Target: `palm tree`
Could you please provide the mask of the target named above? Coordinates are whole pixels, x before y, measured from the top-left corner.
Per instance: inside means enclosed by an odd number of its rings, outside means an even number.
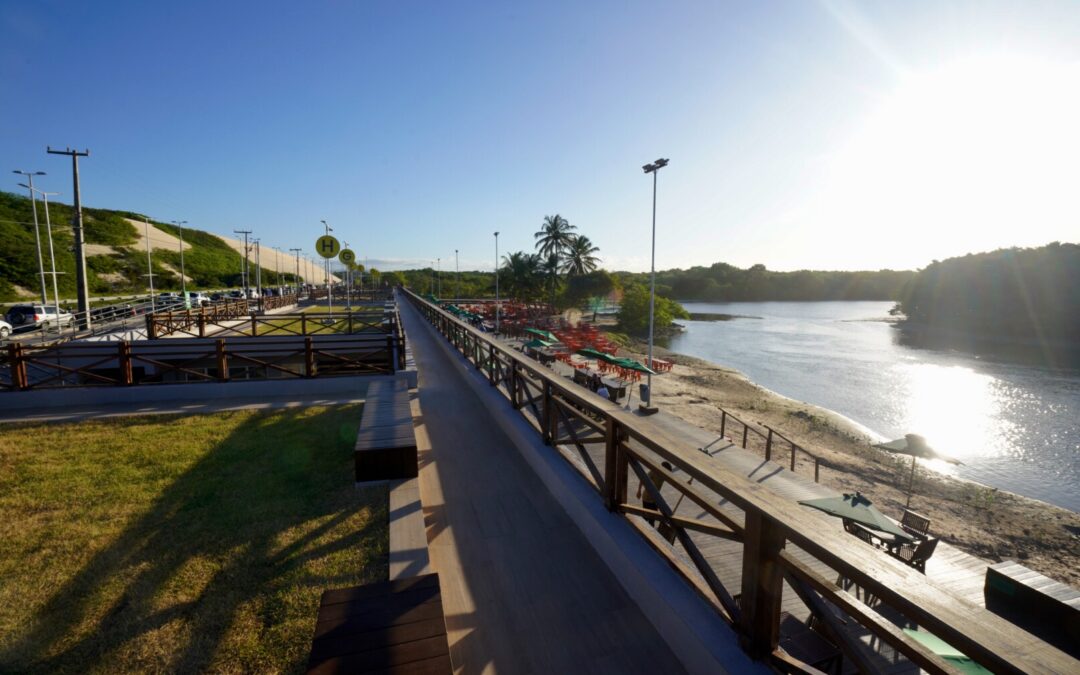
[[[536,247],[539,253],[544,256],[554,254],[560,257],[569,246],[574,236],[572,232],[577,227],[572,225],[564,218],[557,214],[553,216],[546,216],[541,230],[535,233]]]
[[[579,235],[574,237],[566,252],[561,270],[571,276],[586,274],[596,270],[599,265],[599,260],[594,254],[598,252],[599,248],[593,245],[591,241],[585,235]]]
[[[551,252],[542,262],[540,266],[540,273],[541,273],[550,293],[550,303],[553,308],[555,305],[555,298],[559,283],[559,276],[560,260],[559,255]]]
[[[499,273],[501,282],[505,287],[509,295],[519,300],[527,300],[534,296],[540,285],[540,268],[541,264],[539,256],[520,251],[503,256],[503,266]]]

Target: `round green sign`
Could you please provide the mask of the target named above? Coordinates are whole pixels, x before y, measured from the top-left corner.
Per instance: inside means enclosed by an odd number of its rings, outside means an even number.
[[[339,260],[346,265],[351,265],[355,263],[356,257],[355,253],[349,249],[342,249],[339,254]]]
[[[325,235],[318,238],[316,242],[316,251],[321,257],[329,259],[333,258],[338,255],[341,248],[339,241],[334,237],[330,235]]]

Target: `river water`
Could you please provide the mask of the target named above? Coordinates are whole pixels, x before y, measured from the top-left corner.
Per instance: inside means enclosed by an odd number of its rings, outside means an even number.
[[[739,315],[726,321],[680,321],[687,330],[669,340],[670,350],[739,370],[755,382],[777,393],[835,411],[885,440],[913,433],[924,435],[932,447],[964,462],[963,466],[919,461],[922,465],[1080,512],[1080,371],[1058,372],[1033,366],[994,361],[961,352],[915,348],[900,343],[899,332],[887,322],[890,302],[762,303],[684,303],[689,312]]]

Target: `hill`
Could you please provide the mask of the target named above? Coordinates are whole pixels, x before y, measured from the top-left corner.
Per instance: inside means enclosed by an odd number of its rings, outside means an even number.
[[[177,226],[153,220],[134,212],[83,207],[88,275],[91,296],[141,293],[147,290],[146,230],[149,231],[155,290],[179,290],[181,286],[179,241]],[[0,264],[0,302],[36,298],[40,280],[33,224],[32,202],[28,197],[5,192],[0,192]],[[203,231],[185,227],[183,232],[184,246],[184,269],[189,290],[237,287],[241,285],[243,243]],[[75,298],[75,267],[71,221],[73,210],[70,205],[50,201],[49,208],[58,277],[60,298]],[[295,277],[296,259],[266,247],[261,252],[263,283],[269,285],[293,283]],[[44,208],[39,201],[38,216],[46,272],[50,267]],[[322,278],[321,270],[302,259],[300,276],[311,280]],[[249,263],[253,280],[255,276],[254,255]],[[51,297],[51,279],[46,279]]]

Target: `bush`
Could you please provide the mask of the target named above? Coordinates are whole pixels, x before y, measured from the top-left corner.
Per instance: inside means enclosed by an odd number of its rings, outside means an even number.
[[[643,286],[634,284],[625,288],[618,316],[620,327],[627,332],[633,334],[643,334],[648,331],[649,323],[649,290]],[[655,331],[660,331],[668,329],[676,318],[689,318],[689,313],[676,301],[657,295],[655,299],[654,316]]]

